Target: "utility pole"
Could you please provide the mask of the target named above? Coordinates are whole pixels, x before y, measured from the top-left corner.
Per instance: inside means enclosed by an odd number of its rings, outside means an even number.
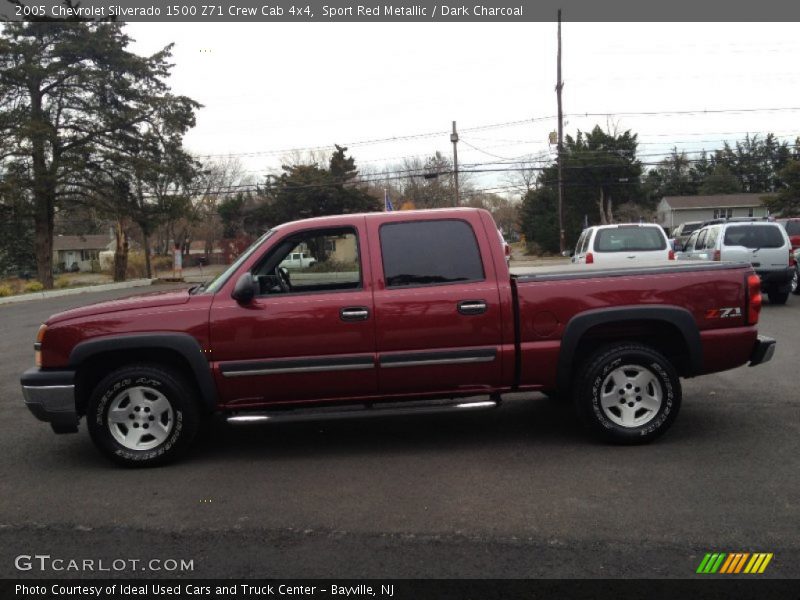
[[[460,198],[458,176],[457,142],[459,140],[456,128],[456,121],[452,121],[452,132],[450,139],[453,144],[454,179],[455,185],[455,206],[460,206]]]
[[[558,13],[558,34],[557,71],[557,83],[556,87],[558,112],[558,134],[557,157],[558,181],[558,215],[559,237],[560,251],[563,253],[566,249],[565,235],[563,219],[563,207],[564,185],[562,169],[563,137],[563,127],[562,94],[563,84],[561,74],[561,11],[559,8]]]

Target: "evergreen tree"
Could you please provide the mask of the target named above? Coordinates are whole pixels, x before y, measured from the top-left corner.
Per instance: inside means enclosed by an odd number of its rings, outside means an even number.
[[[46,288],[52,288],[52,256],[55,208],[71,199],[88,197],[91,193],[86,184],[88,159],[97,152],[117,148],[155,111],[151,99],[161,97],[166,91],[164,80],[169,74],[170,46],[149,57],[139,57],[126,49],[131,40],[123,32],[123,25],[116,23],[39,21],[6,23],[0,35],[0,134],[15,141],[10,154],[26,167],[20,184],[32,194],[38,278]]]

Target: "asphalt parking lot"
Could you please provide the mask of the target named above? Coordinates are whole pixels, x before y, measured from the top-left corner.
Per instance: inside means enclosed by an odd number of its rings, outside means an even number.
[[[95,451],[83,426],[79,435],[55,435],[24,408],[17,378],[32,362],[32,343],[38,326],[49,314],[68,307],[131,294],[124,290],[0,306],[0,577],[89,576],[93,574],[17,570],[14,558],[22,554],[48,554],[65,559],[193,559],[191,573],[146,572],[146,576],[239,577],[691,577],[705,552],[772,552],[775,556],[764,577],[800,577],[800,382],[797,359],[800,354],[800,297],[791,297],[786,306],[763,306],[760,331],[779,340],[773,362],[684,382],[684,405],[675,426],[656,443],[641,447],[614,447],[587,439],[566,405],[537,395],[516,397],[494,412],[325,423],[239,426],[215,423],[190,455],[177,464],[153,470],[124,470],[110,464]],[[130,577],[139,573],[124,570],[110,575]]]

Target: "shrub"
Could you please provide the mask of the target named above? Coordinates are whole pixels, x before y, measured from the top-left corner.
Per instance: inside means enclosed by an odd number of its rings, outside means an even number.
[[[146,271],[144,254],[140,252],[129,252],[127,262],[126,279],[137,279],[145,277],[145,273]]]
[[[68,277],[64,276],[60,276],[55,280],[54,285],[55,288],[60,289],[66,288],[70,286],[71,281]]]
[[[173,265],[173,259],[168,256],[152,256],[151,259],[151,264],[155,275],[155,271],[172,271]]]
[[[344,262],[331,259],[323,262],[318,262],[311,266],[303,269],[301,271],[312,273],[343,272],[355,272],[359,270],[358,262],[352,261]]]
[[[0,297],[5,297],[10,296],[14,294],[14,290],[13,289],[10,285],[4,284],[0,286]]]
[[[23,288],[23,292],[27,293],[40,292],[45,288],[41,282],[35,280],[31,280],[31,281],[25,284]]]

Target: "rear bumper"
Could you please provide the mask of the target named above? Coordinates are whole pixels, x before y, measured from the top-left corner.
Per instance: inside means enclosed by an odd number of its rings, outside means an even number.
[[[750,357],[750,361],[748,366],[755,366],[771,360],[774,354],[776,345],[776,340],[765,336],[758,336],[758,337]]]
[[[42,421],[49,422],[56,433],[66,433],[77,432],[78,420],[75,397],[75,371],[55,371],[33,368],[26,371],[21,378],[21,384],[25,403],[32,414]]]

